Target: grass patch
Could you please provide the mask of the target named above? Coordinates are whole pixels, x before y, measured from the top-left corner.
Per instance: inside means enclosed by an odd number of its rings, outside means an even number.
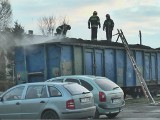
[[[128,99],[125,100],[125,104],[127,105],[136,104],[149,104],[150,103],[147,98],[143,97],[142,98]],[[160,97],[155,97],[153,98],[155,102],[160,102]]]

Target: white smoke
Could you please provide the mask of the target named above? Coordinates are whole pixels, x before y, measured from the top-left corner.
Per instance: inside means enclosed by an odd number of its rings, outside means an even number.
[[[3,50],[4,54],[5,62],[6,70],[6,74],[8,74],[8,70],[9,71],[7,67],[7,66],[11,61],[8,60],[7,55],[7,51],[11,49],[10,48],[21,46],[24,47],[22,46],[37,44],[52,42],[61,42],[64,37],[65,36],[59,35],[61,36],[48,36],[36,35],[32,35],[28,34],[24,35],[22,39],[15,39],[11,33],[3,32],[1,30],[0,35],[0,55]]]
[[[49,36],[35,35],[26,35],[22,38],[24,39],[16,39],[15,42],[15,46],[24,46],[28,45],[39,44],[51,42],[61,42],[64,37],[64,36],[59,35],[61,36]]]
[[[7,65],[9,64],[9,61],[7,57],[7,52],[11,47],[12,46],[14,45],[14,41],[10,39],[13,38],[9,35],[3,32],[1,32],[0,35],[0,55],[2,51],[3,53],[4,51],[4,56],[3,56],[5,60],[4,62],[6,67],[5,66],[6,75],[10,74],[9,73],[9,69],[8,71]],[[0,59],[2,59],[1,57]]]

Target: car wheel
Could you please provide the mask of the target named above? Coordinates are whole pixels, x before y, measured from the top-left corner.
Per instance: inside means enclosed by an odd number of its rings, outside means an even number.
[[[119,113],[114,113],[106,115],[109,119],[115,118]]]
[[[98,119],[100,115],[99,114],[98,110],[96,108],[96,111],[93,118],[96,119]]]
[[[49,111],[45,111],[42,115],[41,119],[58,119],[58,115],[53,111],[51,110],[47,110]]]

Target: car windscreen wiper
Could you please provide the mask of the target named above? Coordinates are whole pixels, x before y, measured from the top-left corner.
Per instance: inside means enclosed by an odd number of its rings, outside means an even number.
[[[86,94],[91,92],[82,92],[82,94]]]
[[[113,90],[117,89],[118,88],[120,87],[114,87]]]

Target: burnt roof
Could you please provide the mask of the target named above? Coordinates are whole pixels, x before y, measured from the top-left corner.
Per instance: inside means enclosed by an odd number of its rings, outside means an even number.
[[[84,45],[82,44],[92,45],[96,45],[109,47],[107,46],[111,47],[124,47],[124,46],[121,42],[117,42],[104,40],[84,40],[80,38],[79,39],[75,38],[66,38],[68,37],[62,38],[54,38],[43,36],[44,37],[38,36],[35,37],[34,35],[32,36],[27,37],[21,41],[24,43],[17,45],[18,46],[32,45],[35,44],[47,44],[54,43],[69,44],[77,44]],[[131,48],[142,49],[154,49],[149,46],[142,45],[138,44],[129,44],[130,49]],[[159,50],[160,50],[160,48],[156,49]]]
[[[70,43],[74,43],[89,44],[94,45],[109,46],[120,47],[124,47],[123,43],[111,41],[105,40],[85,40],[78,38],[80,39],[70,38],[65,38],[67,39],[63,39],[61,42],[61,43],[65,42],[66,44],[66,42]],[[154,49],[149,46],[142,45],[138,44],[129,44],[130,49],[131,48],[146,49]]]

